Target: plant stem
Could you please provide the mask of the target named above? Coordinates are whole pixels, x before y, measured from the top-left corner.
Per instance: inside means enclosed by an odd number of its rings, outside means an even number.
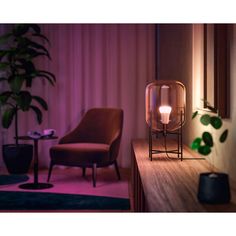
[[[16,144],[18,147],[18,107],[16,106],[15,121],[15,136]]]

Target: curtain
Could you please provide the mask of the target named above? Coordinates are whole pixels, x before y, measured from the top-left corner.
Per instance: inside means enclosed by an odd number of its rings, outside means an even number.
[[[137,138],[145,138],[147,133],[145,119],[145,89],[147,82],[155,79],[155,25],[135,24],[43,24],[41,27],[42,31],[49,39],[51,43],[49,50],[53,61],[42,58],[37,62],[40,67],[49,71],[55,74],[57,81],[54,87],[40,80],[34,82],[33,87],[34,94],[41,96],[47,101],[49,107],[48,111],[43,113],[43,123],[38,125],[33,113],[20,113],[20,134],[25,134],[30,130],[36,130],[41,131],[47,128],[52,128],[56,130],[58,136],[61,137],[76,126],[85,112],[92,107],[116,107],[124,109],[124,123],[123,132],[118,162],[121,167],[129,167],[131,160],[131,140]],[[40,141],[39,148],[39,162],[41,167],[47,167],[49,164],[49,147],[58,142],[56,139],[51,141]],[[13,126],[10,129],[1,131],[1,143],[6,143],[13,142]]]

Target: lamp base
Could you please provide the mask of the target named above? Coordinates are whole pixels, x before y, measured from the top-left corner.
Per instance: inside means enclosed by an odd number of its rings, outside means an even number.
[[[200,174],[198,190],[198,199],[201,203],[216,204],[220,204],[229,203],[230,199],[230,188],[229,184],[228,175],[224,173],[219,173],[207,172],[209,173],[204,173]]]

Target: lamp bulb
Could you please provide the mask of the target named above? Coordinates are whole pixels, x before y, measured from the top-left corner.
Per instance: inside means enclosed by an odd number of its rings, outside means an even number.
[[[168,124],[169,122],[169,117],[172,109],[171,106],[161,106],[160,105],[159,110],[161,114],[161,122],[164,124]]]

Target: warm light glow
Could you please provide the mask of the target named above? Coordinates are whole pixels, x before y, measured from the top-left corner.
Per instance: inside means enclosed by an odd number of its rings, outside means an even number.
[[[159,110],[161,114],[161,122],[164,124],[168,124],[169,122],[169,118],[172,108],[169,106],[161,106],[160,105]]]
[[[161,105],[163,106],[165,106],[169,105],[169,99],[170,87],[166,85],[162,85],[161,88],[161,94],[160,92],[161,99],[160,97],[161,101]]]
[[[195,24],[193,27],[193,71],[192,92],[192,107],[194,112],[196,109],[203,108],[203,103],[201,100],[204,96],[204,84],[203,77],[204,79],[203,62],[203,25],[201,24]]]

